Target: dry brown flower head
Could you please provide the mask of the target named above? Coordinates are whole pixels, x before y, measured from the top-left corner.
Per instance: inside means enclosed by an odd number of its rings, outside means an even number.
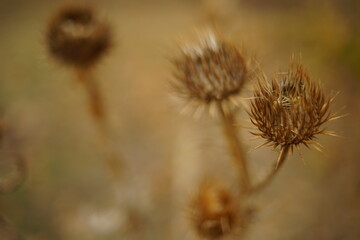
[[[270,82],[264,79],[260,79],[254,90],[254,98],[251,102],[251,106],[249,114],[251,122],[260,130],[253,134],[266,140],[262,145],[270,145],[275,148],[279,146],[283,147],[288,146],[292,150],[294,146],[298,147],[301,143],[307,146],[311,145],[320,150],[321,146],[315,141],[316,135],[321,134],[334,135],[333,132],[324,129],[323,124],[335,118],[329,111],[329,107],[333,99],[326,96],[318,83],[312,81],[302,65],[298,63],[292,62],[286,72],[279,72]]]
[[[174,74],[175,79],[172,84],[177,94],[186,101],[197,106],[203,104],[209,104],[213,102],[217,102],[231,100],[231,97],[239,93],[243,86],[247,78],[247,67],[243,57],[236,46],[224,40],[214,33],[210,32],[196,45],[183,47],[180,56],[172,61],[175,67]]]
[[[205,239],[219,239],[229,235],[229,234],[234,233],[236,228],[242,227],[242,223],[240,215],[239,206],[233,194],[226,188],[219,184],[209,181],[204,181],[200,187],[199,191],[193,201],[191,207],[191,217],[192,223],[198,235]]]
[[[47,44],[49,52],[57,59],[67,65],[84,68],[88,67],[96,63],[108,50],[111,44],[111,35],[109,26],[105,23],[100,21],[97,17],[93,9],[87,6],[79,5],[67,5],[59,9],[54,15],[49,24],[46,36]]]

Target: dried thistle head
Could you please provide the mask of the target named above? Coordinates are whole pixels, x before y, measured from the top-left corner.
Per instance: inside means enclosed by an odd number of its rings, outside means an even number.
[[[204,181],[201,185],[199,190],[191,205],[191,220],[194,228],[199,236],[205,239],[220,239],[233,233],[240,227],[244,227],[244,219],[242,218],[239,206],[233,194],[226,188],[215,182]]]
[[[279,72],[269,83],[264,79],[260,79],[254,91],[254,98],[251,102],[250,112],[249,113],[251,122],[258,128],[259,132],[253,134],[266,140],[262,145],[269,145],[275,148],[278,146],[283,147],[287,146],[292,150],[294,146],[298,147],[301,143],[307,146],[311,145],[317,149],[319,144],[315,141],[316,135],[321,134],[334,135],[332,131],[327,131],[323,128],[323,124],[335,118],[334,116],[330,114],[329,107],[333,99],[326,96],[318,83],[312,81],[302,65],[298,63],[292,62],[286,72]]]
[[[79,5],[68,5],[59,9],[52,18],[48,27],[46,37],[48,50],[55,58],[67,65],[84,68],[86,68],[96,63],[108,50],[111,44],[111,33],[108,25],[98,19],[93,9],[87,6]]]
[[[246,82],[248,71],[245,60],[236,46],[222,39],[214,33],[210,33],[202,39],[198,45],[190,46],[183,48],[179,57],[172,61],[175,67],[173,75],[175,79],[172,83],[176,93],[187,102],[197,105],[223,101],[231,100],[231,97],[239,93]]]

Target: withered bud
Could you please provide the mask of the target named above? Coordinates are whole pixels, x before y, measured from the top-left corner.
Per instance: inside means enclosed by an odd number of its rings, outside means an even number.
[[[181,52],[180,56],[173,61],[175,67],[174,74],[175,79],[173,83],[176,93],[187,101],[191,102],[210,103],[216,101],[228,100],[232,96],[238,94],[242,88],[247,78],[247,69],[246,64],[242,56],[236,46],[223,40],[213,33],[209,33],[198,45],[184,47]]]
[[[61,8],[55,13],[49,24],[46,36],[47,44],[49,52],[57,59],[67,65],[84,68],[94,65],[108,50],[111,44],[111,34],[109,26],[104,22],[100,21],[97,17],[93,9],[87,6],[79,5],[69,5]]]
[[[219,239],[234,233],[239,227],[243,227],[244,223],[239,210],[239,206],[233,194],[226,188],[214,182],[204,181],[201,186],[191,205],[191,221],[198,235],[206,239]]]
[[[332,99],[327,97],[318,83],[312,81],[302,65],[298,63],[292,62],[286,72],[280,72],[269,82],[264,79],[260,79],[254,91],[254,98],[251,102],[251,108],[249,114],[252,123],[258,128],[259,132],[253,133],[254,135],[262,137],[265,141],[263,145],[270,145],[275,148],[278,146],[283,147],[287,146],[291,148],[303,144],[307,146],[312,145],[317,148],[315,144],[319,144],[314,141],[316,134],[325,134],[332,135],[332,132],[323,129],[322,125],[333,118],[328,110]]]

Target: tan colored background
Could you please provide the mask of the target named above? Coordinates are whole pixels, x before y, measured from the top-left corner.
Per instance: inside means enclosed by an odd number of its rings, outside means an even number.
[[[341,137],[318,137],[325,150],[324,154],[304,149],[305,167],[297,153],[290,158],[270,188],[252,200],[258,211],[245,239],[281,239],[352,240],[360,239],[360,132],[359,128],[360,50],[359,1],[334,1],[235,1],[230,0],[176,1],[91,1],[112,26],[116,45],[95,71],[105,97],[113,133],[113,146],[127,159],[124,180],[114,184],[103,164],[97,140],[97,133],[86,109],[86,97],[81,86],[75,83],[71,70],[60,66],[47,56],[44,37],[48,18],[62,1],[41,1],[1,0],[0,5],[0,102],[4,109],[6,118],[16,129],[29,164],[29,176],[24,186],[17,192],[0,196],[0,212],[20,234],[31,240],[60,239],[72,240],[95,239],[196,239],[186,219],[187,204],[202,176],[215,176],[229,183],[235,191],[235,172],[223,142],[217,119],[204,116],[198,120],[178,114],[179,107],[172,102],[167,84],[171,76],[171,65],[168,60],[173,56],[176,44],[196,35],[196,30],[208,27],[214,19],[225,36],[242,46],[248,56],[255,56],[269,77],[278,69],[285,69],[292,54],[299,56],[314,79],[321,80],[327,92],[341,91],[332,108],[350,115],[328,124],[328,128],[336,131]],[[250,151],[259,142],[251,141],[247,129],[241,132],[247,150],[252,174],[257,181],[265,175],[277,155],[268,148]],[[247,114],[242,114],[239,119],[246,125]],[[244,97],[250,94],[250,87],[244,91]]]

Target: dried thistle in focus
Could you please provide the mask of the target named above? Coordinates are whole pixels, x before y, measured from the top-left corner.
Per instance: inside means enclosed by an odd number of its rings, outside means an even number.
[[[111,44],[111,35],[109,26],[98,19],[93,9],[87,6],[77,5],[69,5],[61,8],[58,11],[53,17],[48,27],[46,38],[49,52],[57,59],[67,65],[83,68],[88,68],[97,62],[108,50]]]
[[[204,181],[201,185],[199,190],[191,205],[191,218],[192,224],[199,236],[205,239],[220,239],[231,234],[233,234],[240,228],[245,227],[245,218],[242,216],[238,202],[233,194],[226,188],[216,182],[208,181]]]
[[[313,82],[301,64],[292,62],[289,67],[287,72],[279,72],[269,83],[263,79],[259,81],[254,91],[254,98],[251,102],[251,106],[249,114],[252,123],[260,130],[253,134],[266,140],[262,145],[269,145],[275,147],[287,148],[292,151],[294,146],[298,147],[301,143],[306,146],[314,146],[317,150],[319,144],[315,141],[318,134],[334,135],[334,133],[323,128],[323,124],[335,118],[329,111],[329,106],[333,99],[326,96],[318,82]]]
[[[224,40],[214,33],[211,32],[200,41],[198,45],[184,47],[179,57],[173,60],[175,68],[174,73],[175,80],[172,84],[177,94],[186,101],[197,106],[201,104],[210,104],[214,102],[230,101],[232,97],[240,92],[247,78],[247,67],[244,59],[235,45]]]

